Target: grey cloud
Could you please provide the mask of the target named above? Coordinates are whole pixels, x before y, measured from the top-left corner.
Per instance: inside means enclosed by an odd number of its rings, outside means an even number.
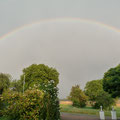
[[[102,78],[104,73],[111,67],[115,66],[119,63],[120,59],[120,46],[119,48],[120,40],[120,33],[108,29],[98,25],[90,24],[82,22],[71,21],[60,22],[62,21],[56,21],[43,24],[39,24],[31,26],[19,31],[14,34],[9,36],[3,40],[0,41],[0,72],[6,72],[11,74],[15,78],[19,78],[23,68],[28,66],[31,64],[36,63],[40,64],[43,63],[56,68],[60,73],[60,82],[59,86],[60,90],[60,97],[62,98],[67,97],[69,93],[72,85],[79,84],[83,89],[86,82],[90,80],[98,79]]]

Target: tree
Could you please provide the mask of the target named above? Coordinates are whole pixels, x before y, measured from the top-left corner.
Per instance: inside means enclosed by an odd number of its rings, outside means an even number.
[[[11,87],[13,91],[21,92],[23,89],[23,84],[21,80],[15,80],[11,81],[11,83],[10,87]]]
[[[38,86],[42,83],[48,84],[48,82],[52,80],[54,81],[54,84],[56,87],[59,82],[59,74],[56,69],[55,69],[51,67],[46,66],[48,65],[40,64],[36,65],[38,64],[33,64],[28,67],[23,69],[23,75],[21,76],[21,80],[23,84],[24,76],[25,74],[25,89],[29,89],[27,88],[32,87],[35,85]]]
[[[85,107],[86,105],[87,97],[84,93],[80,88],[79,85],[75,85],[77,86],[73,86],[71,90],[69,97],[68,95],[68,99],[69,99],[73,102],[73,106],[78,107]]]
[[[11,76],[8,74],[0,73],[0,94],[2,94],[5,89],[9,88],[11,79]]]
[[[115,101],[114,100],[111,96],[111,95],[104,91],[102,91],[101,94],[100,94],[96,97],[96,101],[93,107],[96,108],[100,108],[101,105],[103,108],[104,109],[111,109],[112,105],[114,105]]]
[[[89,96],[90,101],[93,101],[94,102],[99,94],[101,94],[101,93],[103,90],[102,80],[92,80],[94,81],[90,81],[86,83],[85,89],[85,93],[88,97]]]
[[[107,92],[112,95],[112,97],[116,98],[114,97],[120,97],[120,64],[114,68],[110,68],[105,74],[104,72],[103,85],[103,89]]]
[[[10,92],[13,94],[8,93],[7,96],[4,91],[3,98],[3,102],[7,102],[7,103],[4,110],[8,112],[3,112],[4,115],[8,115],[12,117],[11,119],[33,119],[52,120],[59,120],[60,118],[60,109],[58,95],[58,90],[57,85],[59,82],[59,74],[56,69],[52,68],[49,67],[43,64],[38,64],[40,65],[34,64],[24,69],[23,70],[23,74],[21,75],[21,79],[17,81],[15,79],[11,84],[11,85],[13,89],[12,90],[8,90],[8,92]],[[23,95],[22,92],[21,94],[24,81],[24,74],[25,76],[25,91]],[[43,98],[39,95],[42,93],[43,94]]]
[[[49,104],[50,105],[44,104],[44,106],[49,109],[46,111],[45,110],[44,116],[46,119],[50,119],[45,117],[48,116],[52,119],[49,120],[57,119],[56,120],[59,118],[60,118],[60,110],[59,112],[60,108],[59,106],[58,91],[57,85],[59,82],[59,74],[56,69],[53,68],[43,64],[33,64],[28,67],[23,69],[23,76],[22,74],[20,82],[23,84],[24,76],[25,74],[25,90],[29,89],[34,88],[44,91],[45,95],[47,95],[49,98],[45,100],[47,104],[48,102]],[[47,111],[49,111],[49,115],[47,112]]]

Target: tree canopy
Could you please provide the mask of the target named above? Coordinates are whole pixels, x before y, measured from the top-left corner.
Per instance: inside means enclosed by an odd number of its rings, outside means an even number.
[[[68,95],[68,99],[69,99],[73,102],[73,106],[80,107],[84,107],[86,105],[87,97],[82,90],[81,90],[79,85],[75,85],[77,86],[72,86],[72,87],[69,97]]]
[[[41,64],[36,65],[38,64],[33,64],[28,67],[23,69],[23,75],[21,75],[21,81],[22,81],[24,80],[24,76],[25,74],[25,88],[27,89],[29,87],[33,87],[35,85],[39,85],[41,83],[49,84],[47,83],[51,81],[51,80],[54,81],[54,84],[56,87],[59,82],[59,74],[55,68],[49,67],[47,65]]]
[[[0,73],[0,94],[2,94],[4,90],[8,88],[10,86],[11,76],[8,74]]]
[[[111,109],[112,107],[115,103],[114,99],[112,98],[110,94],[104,91],[102,91],[101,94],[98,95],[96,99],[95,104],[94,103],[93,107],[99,109],[101,105],[103,108],[104,109]]]
[[[21,92],[23,89],[23,84],[21,80],[15,80],[11,81],[11,83],[10,87],[11,87],[13,91]]]
[[[110,68],[104,75],[103,82],[103,88],[104,90],[112,95],[112,97],[120,97],[120,64],[114,68]]]
[[[93,80],[88,82],[87,81],[85,88],[85,93],[88,97],[89,95],[89,99],[92,101],[96,101],[95,100],[100,93],[101,95],[101,93],[103,90],[102,80]]]

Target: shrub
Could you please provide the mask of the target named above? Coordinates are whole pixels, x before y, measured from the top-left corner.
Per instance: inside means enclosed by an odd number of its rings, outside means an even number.
[[[71,90],[70,94],[68,98],[69,99],[73,102],[73,106],[78,107],[85,107],[86,105],[87,99],[88,99],[86,95],[84,93],[77,84],[76,86],[73,86]]]
[[[15,120],[22,119],[20,120],[27,119],[31,119],[29,120],[36,119],[34,120],[41,118],[42,118],[43,112],[42,110],[44,106],[42,105],[44,105],[43,101],[44,97],[44,93],[42,91],[35,89],[31,90],[27,90],[23,96],[21,93],[17,93],[13,92],[11,93],[10,91],[6,93],[3,94],[3,101],[8,103],[7,107],[3,110],[4,115],[9,116],[11,120]]]
[[[10,91],[7,92],[3,94],[3,100],[1,100],[5,103],[7,102],[8,104],[6,108],[4,109],[3,114],[10,117],[10,120],[16,120],[20,119],[21,120],[26,119],[33,120],[58,120],[60,119],[59,104],[57,96],[57,91],[58,91],[57,87],[54,86],[52,82],[48,82],[50,83],[48,85],[44,84],[41,84],[41,86],[39,86],[39,90],[37,85],[36,88],[32,88],[31,90],[26,90],[24,94],[24,95],[21,93]]]
[[[41,83],[41,85],[39,87],[39,89],[43,90],[46,94],[47,96],[48,94],[48,99],[46,99],[46,103],[48,103],[48,108],[47,106],[48,113],[47,114],[49,119],[47,120],[59,120],[60,118],[60,109],[58,95],[58,89],[54,84],[54,80],[53,82],[52,80],[47,83],[49,84]]]
[[[105,109],[111,109],[112,105],[114,105],[115,101],[114,100],[111,96],[111,95],[104,91],[102,92],[100,92],[102,93],[98,95],[96,99],[96,101],[93,107],[96,108],[100,108],[100,106],[102,106],[104,110]]]
[[[9,74],[0,73],[0,94],[2,94],[5,90],[9,88],[10,85],[11,77]]]

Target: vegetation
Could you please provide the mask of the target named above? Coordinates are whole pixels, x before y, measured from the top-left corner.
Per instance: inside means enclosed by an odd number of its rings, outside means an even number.
[[[60,112],[58,96],[58,90],[57,85],[59,82],[59,74],[56,69],[52,68],[50,68],[47,66],[43,64],[38,64],[40,65],[34,64],[23,70],[23,75],[22,75],[20,80],[18,81],[15,80],[11,82],[11,88],[13,89],[9,89],[5,91],[4,92],[0,98],[1,102],[4,106],[2,110],[0,112],[2,116],[9,117],[9,120],[16,120],[21,119],[19,120],[27,119],[34,120],[32,119],[39,120],[37,119],[44,120],[59,120],[60,118]],[[26,76],[25,83],[25,91],[23,95],[22,91],[23,81],[23,77],[24,75]]]
[[[120,97],[120,64],[114,68],[110,68],[104,75],[103,82],[103,87],[105,91],[112,95],[112,97],[116,98],[114,97]]]
[[[29,89],[27,88],[32,87],[35,85],[39,85],[37,84],[43,83],[47,84],[48,82],[52,80],[54,81],[54,84],[56,87],[59,82],[59,74],[56,69],[52,68],[49,67],[43,64],[37,64],[39,65],[35,64],[32,64],[32,65],[28,67],[23,69],[23,75],[21,75],[21,81],[22,81],[24,80],[24,76],[25,74],[25,79],[26,84],[25,85],[25,89]]]
[[[0,73],[0,94],[2,94],[4,90],[7,90],[5,89],[9,88],[11,79],[11,76],[8,74]]]
[[[60,109],[58,95],[58,90],[57,86],[59,82],[59,74],[56,69],[47,66],[43,64],[33,64],[28,67],[23,69],[23,74],[21,75],[20,80],[15,80],[11,81],[11,76],[7,74],[0,73],[0,115],[1,119],[17,120],[28,119],[33,120],[33,119],[37,120],[41,119],[46,120],[59,120],[60,118]],[[103,109],[107,110],[111,109],[111,107],[115,102],[114,98],[119,97],[120,97],[120,65],[117,66],[117,67],[109,69],[104,75],[103,79],[99,80],[95,80],[87,82],[84,91],[81,90],[79,85],[76,85],[71,88],[70,96],[69,94],[68,98],[73,102],[73,105],[61,105],[61,112],[73,112],[78,113],[91,114],[98,115],[99,111],[100,106],[103,106]],[[86,105],[90,100],[92,107],[85,107]],[[23,92],[23,84],[25,87],[25,91],[23,95]],[[108,111],[105,112],[109,115]],[[25,75],[25,79],[24,78]],[[25,80],[25,84],[24,81]]]
[[[87,98],[87,97],[84,93],[80,88],[79,85],[75,85],[77,86],[73,86],[71,90],[70,94],[68,98],[73,102],[73,106],[80,107],[85,107],[86,106]]]
[[[95,104],[93,106],[94,108],[98,108],[99,109],[101,105],[103,108],[104,109],[109,109],[110,110],[115,103],[114,99],[112,98],[110,94],[104,91],[102,91],[96,98]]]
[[[90,101],[95,102],[96,99],[98,95],[100,95],[103,90],[102,80],[92,80],[94,81],[90,81],[86,83],[85,89],[85,93],[89,98]]]
[[[9,119],[11,120],[15,119],[14,120],[22,119],[20,120],[24,119],[28,119],[32,120],[33,119],[42,118],[43,113],[42,112],[44,101],[43,101],[45,96],[43,92],[37,89],[33,89],[31,90],[27,90],[23,96],[22,93],[18,93],[10,91],[7,92],[3,94],[2,101],[3,99],[4,103],[7,103],[8,104],[6,108],[5,108],[3,112],[4,116],[9,116]]]
[[[61,112],[74,113],[85,114],[90,115],[94,115],[99,116],[99,113],[100,109],[94,109],[93,107],[89,106],[87,106],[83,108],[73,107],[75,106],[62,104],[60,105],[61,109]],[[111,110],[104,110],[105,114],[105,116],[111,116]],[[117,115],[117,117],[120,117],[120,108],[118,107],[115,108]]]
[[[13,91],[22,92],[23,88],[23,85],[22,81],[18,80],[15,80],[11,81],[11,83],[10,87],[11,87]]]

